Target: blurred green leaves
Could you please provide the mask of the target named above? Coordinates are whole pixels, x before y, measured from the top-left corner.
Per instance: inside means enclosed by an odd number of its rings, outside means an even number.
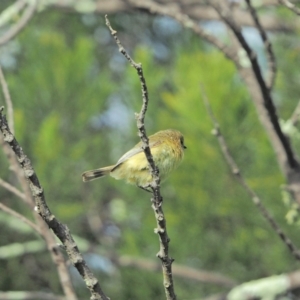
[[[40,127],[39,134],[37,137],[37,141],[33,153],[34,157],[39,161],[40,161],[39,168],[38,172],[44,173],[48,165],[54,163],[56,159],[62,151],[63,145],[63,140],[61,136],[59,131],[61,122],[58,114],[52,111],[43,121]]]

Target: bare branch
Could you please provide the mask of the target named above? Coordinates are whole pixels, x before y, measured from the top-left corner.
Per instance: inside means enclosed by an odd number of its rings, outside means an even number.
[[[28,7],[20,19],[19,22],[12,26],[5,34],[0,37],[0,46],[4,45],[6,43],[15,37],[28,23],[34,15],[37,5],[38,1],[37,0],[33,0],[31,5],[30,3],[28,6]]]
[[[177,1],[158,1],[161,3],[156,5],[163,5],[166,11],[173,10],[175,6],[180,7],[180,10],[183,15],[187,15],[197,22],[202,21],[219,21],[220,19],[217,13],[207,5],[203,5],[201,1],[175,0]],[[130,1],[114,0],[95,0],[93,5],[84,7],[84,13],[109,14],[114,14],[124,12],[130,13],[134,12],[135,5],[128,2]],[[285,22],[271,15],[265,14],[261,16],[262,27],[269,31],[278,31],[289,32],[297,30],[299,27],[299,22]],[[82,13],[79,5],[75,5],[76,1],[47,0],[48,7],[69,13]],[[253,27],[254,25],[253,20],[245,10],[238,7],[234,8],[234,16],[238,23],[244,26],[248,26]],[[257,8],[265,8],[269,6],[278,6],[278,0],[265,0],[261,2],[257,2]],[[147,1],[143,0],[144,1],[139,1],[142,6]],[[138,1],[135,2],[139,4]]]
[[[269,68],[267,76],[267,86],[271,91],[272,89],[275,81],[277,68],[276,63],[276,61],[271,42],[269,40],[265,30],[261,24],[261,23],[256,12],[256,11],[252,5],[251,0],[246,0],[247,5],[257,29],[258,29],[259,32],[263,42],[266,52]]]
[[[39,227],[34,223],[25,217],[14,210],[8,207],[2,203],[0,201],[0,210],[1,210],[7,213],[21,221],[29,226],[34,230],[41,235],[43,235]]]
[[[278,0],[278,3],[283,5],[293,12],[298,15],[300,15],[300,9],[294,4],[287,0]]]
[[[0,177],[0,185],[6,189],[7,190],[14,194],[18,197],[25,201],[26,201],[26,198],[25,194],[18,190],[18,189],[7,182],[3,180]]]
[[[151,199],[154,212],[156,217],[157,227],[155,230],[159,237],[160,245],[160,249],[157,255],[161,259],[164,281],[164,285],[166,296],[168,300],[175,300],[176,298],[173,281],[172,268],[173,259],[169,257],[169,242],[170,240],[167,233],[166,222],[162,207],[162,203],[163,199],[160,192],[160,182],[159,171],[154,162],[149,145],[149,141],[145,130],[144,120],[148,105],[148,92],[145,79],[143,73],[142,65],[134,62],[121,44],[117,36],[117,32],[112,28],[106,14],[106,24],[115,40],[118,46],[119,50],[136,70],[140,80],[142,92],[142,98],[143,102],[141,110],[139,114],[136,113],[137,125],[142,143],[142,147],[149,165],[149,169],[152,176],[153,180],[149,187],[152,189],[154,199]]]
[[[61,241],[62,242],[71,261],[83,278],[92,295],[90,299],[93,300],[99,299],[104,300],[108,300],[101,288],[98,281],[90,270],[78,249],[77,245],[71,235],[70,231],[67,226],[59,222],[51,212],[45,200],[43,189],[40,184],[37,176],[32,166],[30,161],[27,157],[11,132],[8,125],[5,117],[3,114],[3,106],[0,109],[0,130],[4,136],[4,140],[8,143],[16,155],[21,166],[24,171],[25,175],[30,187],[32,195],[35,201],[36,207],[34,208]]]
[[[255,79],[258,84],[263,97],[264,105],[268,113],[268,116],[273,127],[284,150],[287,162],[290,168],[294,170],[299,168],[299,164],[289,141],[282,131],[279,123],[277,114],[270,91],[265,82],[257,59],[257,55],[250,47],[242,34],[240,26],[230,17],[230,13],[228,10],[224,11],[220,6],[220,5],[215,2],[211,4],[216,10],[225,22],[231,29],[240,43],[243,48],[246,52],[251,64],[252,69],[255,75]]]
[[[221,132],[220,127],[213,113],[206,95],[202,88],[202,96],[207,110],[210,118],[213,124],[214,128],[213,134],[217,137],[219,144],[226,161],[230,167],[231,171],[238,181],[248,194],[251,198],[253,202],[258,208],[260,212],[263,216],[268,222],[290,251],[297,260],[300,260],[300,252],[290,239],[288,238],[274,219],[265,207],[256,193],[251,188],[247,183],[241,173],[239,169],[230,152],[224,137]]]
[[[148,92],[143,72],[141,63],[135,63],[134,61],[126,51],[122,45],[120,41],[117,36],[117,31],[111,28],[108,18],[106,14],[106,24],[115,40],[119,50],[129,62],[131,66],[135,68],[138,74],[141,83],[142,95],[143,103],[142,108],[140,113],[136,115],[138,125],[139,135],[142,141],[142,146],[144,150],[147,159],[149,163],[150,171],[152,174],[157,185],[159,186],[160,179],[158,175],[159,171],[157,167],[155,166],[154,162],[149,145],[149,142],[144,124],[144,120],[148,105]]]
[[[188,29],[192,29],[194,33],[195,33],[207,41],[212,44],[223,53],[226,57],[235,62],[238,63],[237,57],[234,51],[215,37],[207,32],[199,26],[197,22],[193,21],[189,16],[185,14],[180,11],[180,7],[173,2],[172,8],[164,5],[160,5],[153,1],[147,0],[143,1],[135,0],[128,0],[134,7],[139,8],[145,9],[149,11],[149,13],[155,14],[159,14],[171,17],[176,20]]]
[[[14,121],[13,110],[13,106],[7,83],[4,76],[1,65],[0,66],[0,82],[5,100],[7,108],[8,118],[8,122],[12,132],[14,135]]]
[[[20,174],[22,173],[18,171],[22,170],[21,169],[15,156],[13,152],[7,143],[4,142],[4,138],[1,132],[0,137],[1,135],[0,141],[0,145],[2,148],[9,161],[10,167],[10,168],[15,174],[20,183],[25,195],[25,197],[20,199],[23,199],[26,204],[32,209],[34,208],[34,204],[31,200],[31,196],[27,191],[27,183],[25,179],[24,174]]]

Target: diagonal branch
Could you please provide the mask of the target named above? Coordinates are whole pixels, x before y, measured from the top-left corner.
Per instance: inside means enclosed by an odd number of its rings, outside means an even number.
[[[250,12],[253,20],[259,32],[263,42],[266,52],[269,68],[267,76],[267,86],[271,91],[272,89],[275,81],[277,68],[276,63],[276,61],[271,42],[269,40],[265,30],[261,24],[255,9],[254,8],[251,2],[251,0],[246,0],[247,5]]]
[[[26,202],[26,195],[19,190],[18,189],[7,182],[5,181],[0,178],[0,186],[4,187],[7,190],[14,194],[21,199]]]
[[[131,0],[129,1],[135,8],[146,9],[150,13],[154,14],[158,14],[168,16],[174,19],[184,26],[185,28],[190,29],[195,33],[213,45],[223,53],[226,57],[234,62],[238,63],[238,59],[233,49],[229,47],[225,44],[221,42],[221,40],[215,37],[209,33],[199,26],[197,22],[192,19],[186,14],[182,13],[179,6],[172,2],[172,8],[165,5],[161,5],[153,1],[149,0],[142,1],[136,0]]]
[[[20,199],[22,199],[30,209],[34,209],[34,205],[32,201],[31,196],[28,192],[27,185],[27,183],[24,177],[24,173],[22,175],[20,171],[21,169],[17,160],[12,150],[7,143],[5,143],[2,133],[0,133],[0,145],[2,148],[9,162],[9,169],[13,171],[15,174],[24,192],[25,198],[21,197]],[[12,190],[8,188],[8,185],[5,185],[5,188],[13,192]],[[3,182],[0,182],[0,183],[3,187]]]
[[[76,300],[77,298],[72,285],[71,279],[69,273],[63,254],[57,248],[57,244],[54,237],[53,233],[49,231],[49,229],[46,224],[40,216],[34,213],[34,217],[42,235],[45,240],[50,254],[54,264],[56,266],[61,285],[65,295],[69,300]],[[8,143],[5,143],[4,139],[1,132],[0,137],[0,145],[6,155],[10,165],[10,169],[14,172],[21,186],[24,193],[24,197],[20,197],[33,212],[34,204],[33,196],[32,196],[28,182],[16,156],[11,148]],[[17,192],[14,194],[18,195],[17,189],[13,189],[6,183],[2,182],[9,191],[13,192]],[[11,115],[13,119],[13,112]]]
[[[291,2],[287,0],[278,0],[278,3],[281,4],[296,14],[300,16],[300,10],[296,5]]]
[[[245,39],[242,33],[239,25],[229,16],[229,12],[225,12],[218,4],[214,3],[210,5],[212,5],[219,14],[224,21],[231,29],[240,43],[243,48],[246,52],[251,64],[252,69],[255,75],[255,78],[258,84],[261,91],[263,97],[264,105],[268,113],[268,116],[273,127],[277,135],[284,150],[287,162],[290,168],[296,170],[299,166],[299,164],[289,141],[282,131],[279,123],[277,114],[270,91],[265,82],[258,62],[257,55],[251,48]]]
[[[274,219],[263,204],[257,194],[251,188],[247,183],[244,178],[235,161],[230,152],[224,137],[221,132],[220,127],[214,115],[206,95],[202,88],[202,95],[207,111],[212,122],[214,127],[213,133],[217,138],[221,149],[226,161],[230,168],[232,173],[247,193],[251,198],[253,202],[257,207],[262,215],[268,222],[287,247],[294,257],[298,260],[300,260],[300,252],[290,239],[288,238]]]
[[[0,201],[0,210],[1,210],[14,217],[31,227],[34,230],[41,235],[43,235],[39,227],[34,223],[25,217],[14,210],[8,207],[2,203]]]
[[[27,0],[18,0],[12,4],[1,12],[0,15],[0,27],[4,26],[5,25],[10,22],[14,17],[14,16],[18,15],[21,10],[26,6],[27,2]]]
[[[172,270],[172,264],[174,260],[169,255],[169,242],[170,240],[167,233],[166,222],[162,206],[163,199],[160,192],[160,182],[159,171],[154,162],[149,145],[149,141],[145,130],[144,120],[148,105],[149,100],[147,87],[141,63],[135,63],[133,59],[129,55],[121,44],[117,36],[117,32],[112,28],[106,14],[106,24],[110,31],[118,46],[119,50],[136,70],[140,79],[142,94],[142,98],[143,102],[141,110],[139,114],[136,114],[137,121],[137,125],[142,143],[142,147],[149,165],[150,172],[152,176],[153,180],[149,187],[151,188],[153,193],[152,206],[156,217],[157,227],[155,230],[159,237],[160,245],[160,249],[157,255],[161,261],[163,273],[166,298],[169,300],[176,300],[176,295],[174,289]]]
[[[34,0],[32,1],[28,1],[28,3],[31,2],[33,3],[28,4],[28,8],[26,10],[23,14],[19,21],[14,25],[4,34],[0,37],[0,46],[4,45],[5,44],[15,37],[28,23],[34,15],[38,2],[38,0]]]
[[[101,288],[98,281],[90,270],[82,256],[67,226],[59,222],[51,212],[45,200],[43,189],[29,159],[25,154],[10,130],[6,119],[3,113],[3,106],[0,109],[0,129],[4,137],[4,141],[7,142],[14,152],[25,174],[25,176],[29,184],[32,195],[35,201],[35,210],[42,218],[60,240],[64,246],[70,260],[83,278],[91,294],[91,300],[101,299],[102,300],[108,300]]]
[[[7,107],[8,119],[9,125],[13,134],[14,134],[14,123],[13,110],[13,106],[7,83],[4,76],[1,65],[0,66],[0,82]]]

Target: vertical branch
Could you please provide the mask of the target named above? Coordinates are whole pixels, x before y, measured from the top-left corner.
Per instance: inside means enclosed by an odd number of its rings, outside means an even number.
[[[247,183],[244,178],[240,170],[230,152],[224,137],[221,132],[220,127],[214,115],[206,95],[202,89],[202,94],[203,100],[207,110],[209,116],[213,124],[214,128],[213,133],[217,138],[222,152],[227,163],[230,168],[232,173],[250,197],[255,205],[259,210],[262,215],[267,221],[283,242],[292,254],[297,260],[300,260],[300,252],[290,239],[288,238],[274,219],[263,204],[257,194],[251,188]]]
[[[261,69],[258,62],[257,55],[251,48],[245,39],[241,31],[240,27],[233,19],[230,15],[230,12],[224,8],[224,11],[218,3],[215,2],[211,4],[218,13],[225,23],[229,26],[243,48],[246,52],[251,64],[252,69],[256,80],[259,86],[263,99],[263,103],[268,113],[269,119],[283,148],[289,168],[295,170],[299,168],[299,163],[289,141],[282,131],[279,123],[276,108],[275,108],[271,94],[262,75]]]
[[[272,90],[275,81],[277,68],[276,63],[276,61],[271,42],[269,40],[265,30],[264,29],[261,24],[255,9],[254,8],[251,2],[251,0],[246,0],[247,5],[253,20],[259,32],[263,42],[267,57],[269,68],[267,76],[267,85],[270,90]]]
[[[115,40],[119,50],[136,70],[140,80],[141,86],[143,104],[140,113],[136,114],[137,125],[142,143],[142,147],[149,165],[149,169],[152,176],[153,180],[149,187],[151,188],[153,193],[152,206],[156,217],[157,227],[155,230],[159,237],[160,245],[160,249],[157,255],[161,259],[164,282],[165,293],[168,300],[175,300],[176,298],[174,287],[172,269],[172,264],[174,260],[169,256],[169,242],[170,240],[167,233],[166,221],[162,207],[162,203],[163,199],[160,192],[160,182],[159,171],[154,162],[149,145],[149,141],[146,132],[144,122],[149,100],[147,87],[141,64],[134,61],[126,51],[117,37],[117,33],[111,26],[106,14],[106,24],[109,29],[111,34]]]
[[[4,76],[1,65],[0,66],[0,82],[5,100],[7,108],[8,118],[9,127],[11,128],[11,131],[14,135],[14,121],[13,110],[13,106],[7,83]]]

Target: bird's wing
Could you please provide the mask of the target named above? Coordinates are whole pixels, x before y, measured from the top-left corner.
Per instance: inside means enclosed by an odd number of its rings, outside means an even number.
[[[142,143],[140,142],[130,150],[123,155],[118,161],[113,170],[117,168],[118,166],[128,159],[139,153],[143,152],[142,145]],[[149,146],[151,149],[157,146],[162,143],[159,141],[153,141],[149,140]]]

